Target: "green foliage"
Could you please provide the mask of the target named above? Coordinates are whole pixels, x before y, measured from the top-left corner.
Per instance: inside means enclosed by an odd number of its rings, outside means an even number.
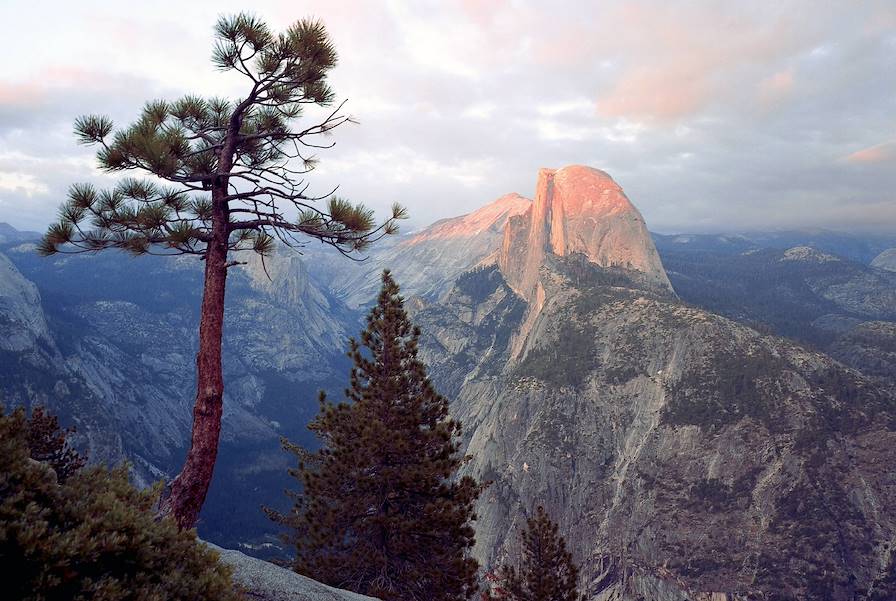
[[[54,470],[58,483],[64,483],[86,464],[86,459],[69,446],[67,439],[68,435],[74,432],[74,428],[62,430],[55,415],[50,414],[42,407],[36,407],[27,421],[27,442],[31,458],[35,460],[46,464]]]
[[[473,507],[481,488],[471,477],[455,478],[466,458],[459,453],[460,425],[448,417],[448,402],[434,390],[418,353],[419,330],[409,322],[397,285],[386,271],[377,305],[372,309],[359,341],[351,340],[349,355],[353,361],[350,387],[346,392],[348,402],[329,404],[322,394],[320,413],[310,426],[324,445],[315,453],[308,453],[286,442],[285,447],[299,457],[298,469],[290,471],[304,489],[288,516],[269,511],[275,520],[291,528],[287,540],[296,547],[295,570],[317,580],[389,601],[422,600],[445,601],[467,599],[476,589],[477,562],[467,555],[474,542]]]
[[[699,480],[692,485],[690,491],[690,496],[695,505],[699,510],[711,512],[730,509],[737,499],[731,486],[716,478],[705,478]]]
[[[577,589],[578,569],[566,547],[565,539],[558,534],[558,525],[550,519],[543,507],[539,506],[534,517],[528,518],[526,530],[521,534],[521,559],[519,567],[503,566],[492,576],[492,589],[483,596],[486,601],[577,601],[581,598]]]
[[[237,600],[227,568],[218,564],[215,553],[197,542],[193,531],[179,531],[171,519],[156,521],[152,510],[158,490],[138,491],[129,484],[124,466],[111,471],[101,467],[77,469],[73,456],[51,452],[46,464],[28,457],[43,454],[46,446],[61,449],[56,421],[43,413],[29,425],[21,408],[9,415],[0,414],[0,563],[4,567],[3,598],[42,601],[96,600],[101,601],[140,600]],[[63,482],[57,479],[59,460],[72,469]],[[35,438],[35,432],[50,433],[49,437],[37,436],[39,447],[29,448],[29,440]]]
[[[557,343],[544,345],[533,349],[527,354],[517,369],[519,373],[561,386],[575,387],[581,385],[590,373],[599,366],[599,359],[597,355],[597,341],[587,325],[583,325],[572,319],[562,320],[558,325]]]
[[[463,294],[471,298],[474,303],[482,303],[500,287],[506,285],[499,269],[494,265],[488,265],[475,268],[460,275],[456,280],[454,285],[457,290]]]
[[[703,428],[716,428],[739,421],[748,415],[774,429],[781,425],[775,422],[774,417],[779,409],[779,390],[766,390],[765,383],[776,382],[787,366],[785,362],[764,348],[758,348],[749,354],[725,350],[720,342],[719,348],[712,351],[712,355],[703,362],[689,367],[678,380],[669,386],[668,404],[663,413],[663,421],[677,425],[697,425]]]
[[[221,70],[237,72],[246,78],[246,95],[238,101],[189,94],[175,101],[153,100],[146,103],[135,122],[117,130],[110,118],[92,114],[76,119],[73,132],[80,143],[97,147],[98,166],[107,172],[140,171],[151,179],[124,179],[111,189],[100,191],[89,184],[75,184],[70,188],[67,202],[60,207],[58,223],[50,227],[39,247],[40,253],[90,252],[114,247],[135,254],[205,254],[208,243],[223,241],[229,251],[250,250],[264,255],[272,252],[274,235],[287,244],[299,244],[292,234],[310,235],[349,253],[363,248],[374,238],[397,231],[395,220],[405,218],[404,209],[396,205],[390,218],[378,228],[369,209],[332,197],[324,210],[313,205],[320,198],[309,195],[303,177],[314,168],[317,159],[308,152],[334,145],[324,137],[352,119],[337,109],[317,123],[294,128],[306,105],[329,106],[335,97],[326,80],[337,61],[337,54],[325,28],[319,21],[304,19],[276,35],[257,17],[241,14],[218,19],[212,62]],[[285,210],[297,210],[301,217],[295,222],[284,217]],[[256,233],[251,237],[230,236],[241,229]],[[169,182],[169,187],[155,184],[158,179]]]

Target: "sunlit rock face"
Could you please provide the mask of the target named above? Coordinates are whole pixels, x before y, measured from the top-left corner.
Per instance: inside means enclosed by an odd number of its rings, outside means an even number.
[[[338,295],[352,308],[367,305],[375,299],[380,286],[379,273],[386,268],[390,269],[406,294],[435,299],[448,290],[455,277],[492,256],[500,246],[505,226],[511,218],[528,210],[533,201],[516,193],[509,193],[466,215],[441,220],[418,232],[393,239],[385,239],[374,245],[368,258],[362,262],[350,262],[331,253],[316,253],[308,263],[310,272],[329,282],[332,291]]]
[[[405,244],[410,245],[416,245],[431,240],[445,240],[459,238],[472,238],[491,231],[499,233],[508,220],[514,216],[524,213],[530,208],[532,201],[515,192],[503,196],[473,212],[459,217],[444,219],[433,224],[409,239]]]
[[[616,182],[604,171],[574,164],[557,170],[544,168],[539,171],[535,200],[530,209],[520,216],[511,218],[505,229],[503,243],[497,261],[510,286],[524,298],[531,301],[539,295],[539,272],[547,254],[562,256],[581,254],[590,262],[602,267],[615,267],[638,272],[652,285],[671,291],[671,287],[643,218]]]
[[[473,212],[463,216],[442,220],[394,246],[379,257],[380,269],[387,267],[391,269],[405,291],[422,296],[439,297],[457,275],[475,266],[494,253],[498,246],[508,221],[529,209],[532,201],[514,192],[503,196]],[[368,297],[373,299],[377,290],[372,290]]]
[[[672,294],[672,288],[643,218],[615,181],[606,172],[585,166],[573,165],[558,170],[543,168],[539,171],[535,200],[528,211],[507,221],[501,248],[496,257],[496,262],[507,283],[527,304],[526,319],[515,334],[511,352],[511,357],[518,358],[546,302],[545,292],[550,272],[544,270],[546,263],[556,257],[578,257],[595,266],[617,270],[638,281],[648,288],[666,294]]]

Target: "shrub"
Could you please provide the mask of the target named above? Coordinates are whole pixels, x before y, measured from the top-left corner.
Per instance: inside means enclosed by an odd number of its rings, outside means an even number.
[[[227,601],[239,599],[230,582],[230,570],[218,563],[216,554],[197,541],[193,531],[182,531],[168,518],[157,520],[152,510],[158,495],[158,488],[140,491],[131,486],[124,466],[111,470],[101,467],[76,469],[61,483],[51,464],[32,459],[28,441],[30,429],[21,408],[7,416],[0,408],[0,565],[4,567],[3,598],[42,601],[69,600],[214,600]]]

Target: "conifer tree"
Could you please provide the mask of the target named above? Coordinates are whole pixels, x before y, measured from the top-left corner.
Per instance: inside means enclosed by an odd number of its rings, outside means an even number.
[[[237,100],[189,95],[173,102],[149,101],[134,124],[118,130],[107,116],[83,116],[74,123],[78,142],[98,147],[97,160],[104,172],[141,174],[147,178],[124,177],[113,188],[101,191],[89,184],[72,184],[58,223],[50,227],[38,250],[43,254],[119,249],[135,254],[193,254],[204,260],[204,283],[196,365],[197,381],[190,449],[180,474],[171,483],[162,508],[184,528],[194,525],[211,480],[218,447],[224,390],[221,355],[226,279],[229,268],[240,263],[232,255],[240,250],[270,255],[277,240],[289,246],[302,246],[309,237],[331,245],[346,254],[358,251],[382,235],[396,231],[395,220],[404,216],[403,209],[395,204],[391,218],[377,227],[371,211],[330,194],[314,197],[305,178],[315,168],[315,150],[333,145],[326,138],[333,130],[352,120],[339,105],[316,123],[292,127],[307,105],[331,106],[335,97],[327,82],[327,74],[337,63],[337,54],[321,22],[303,19],[277,35],[257,17],[244,14],[218,19],[213,61],[219,69],[245,76],[246,96]],[[327,198],[325,207],[316,204]]]
[[[268,510],[274,519],[291,527],[286,539],[296,547],[295,571],[328,584],[391,601],[452,601],[466,599],[475,593],[478,563],[466,554],[474,542],[473,507],[481,488],[471,477],[454,478],[465,458],[459,451],[460,424],[448,417],[448,402],[435,390],[418,355],[419,330],[410,323],[397,285],[385,270],[377,304],[371,311],[359,341],[351,340],[349,355],[354,362],[346,402],[333,405],[321,394],[321,411],[309,427],[322,441],[322,449],[310,454],[286,442],[286,448],[299,455],[299,466],[290,473],[299,480],[304,493],[293,493],[296,502],[290,514],[282,515]]]
[[[535,515],[527,520],[527,528],[520,536],[521,550],[521,561],[519,567],[502,566],[492,578],[492,590],[483,595],[484,600],[494,601],[576,601],[580,599],[577,589],[578,569],[566,547],[565,539],[558,534],[558,525],[550,519],[543,507],[539,506]]]
[[[31,458],[48,465],[55,471],[58,483],[63,483],[85,465],[87,460],[71,447],[68,441],[68,436],[76,431],[74,427],[63,429],[59,426],[58,418],[39,406],[34,408],[26,423],[27,429],[27,439]]]

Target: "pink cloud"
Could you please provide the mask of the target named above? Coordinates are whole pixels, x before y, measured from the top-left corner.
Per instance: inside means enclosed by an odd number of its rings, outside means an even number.
[[[498,14],[504,9],[508,7],[508,0],[461,0],[460,4],[462,12],[472,20],[481,26],[486,27],[490,26]]]
[[[854,152],[846,157],[845,160],[850,163],[864,164],[885,162],[896,159],[896,142],[891,141],[879,144]]]
[[[896,7],[891,2],[887,1],[878,6],[875,6],[866,20],[865,27],[866,32],[871,35],[877,35],[883,33],[891,33],[896,31]]]
[[[41,69],[32,76],[27,82],[15,81],[0,81],[0,106],[27,107],[45,102],[51,94],[57,94],[60,90],[85,86],[99,86],[106,80],[101,74],[83,69],[79,67],[64,65],[58,65]]]
[[[820,36],[817,31],[798,27],[795,16],[758,20],[747,13],[739,14],[704,8],[683,9],[680,5],[664,8],[639,4],[627,4],[610,18],[619,34],[611,36],[596,49],[598,53],[611,53],[620,65],[618,78],[597,99],[597,111],[600,116],[663,121],[675,121],[694,114],[715,102],[737,100],[744,96],[744,86],[764,85],[770,98],[781,98],[793,83],[793,74],[782,70],[763,83],[761,79],[762,66],[787,57],[812,44]]]
[[[707,81],[690,70],[687,65],[682,64],[660,72],[642,68],[629,72],[617,81],[610,93],[600,98],[597,103],[598,114],[605,117],[619,117],[652,118],[663,121],[670,120],[695,112],[705,104],[709,90]]]
[[[759,100],[764,106],[768,107],[779,103],[792,93],[794,86],[794,74],[792,69],[788,69],[776,73],[764,79],[759,83],[758,90],[758,94]]]
[[[42,100],[44,96],[44,90],[38,85],[34,83],[0,82],[0,106],[13,107],[19,107],[32,106]]]

